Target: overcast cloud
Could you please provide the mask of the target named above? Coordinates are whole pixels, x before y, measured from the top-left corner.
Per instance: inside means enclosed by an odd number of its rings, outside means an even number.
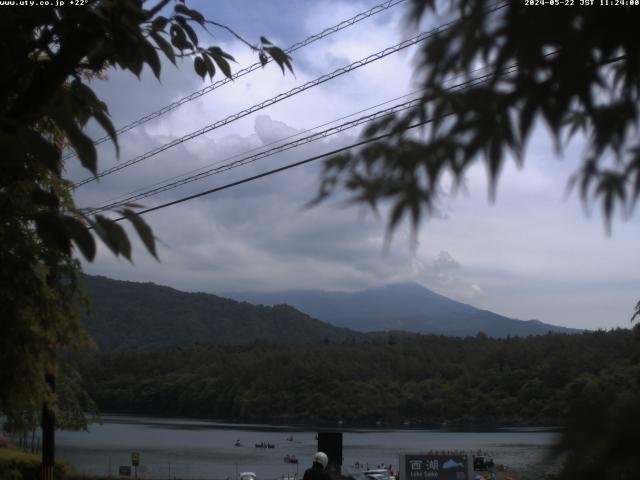
[[[84,265],[86,272],[121,279],[156,282],[181,289],[214,292],[241,290],[320,289],[351,290],[413,280],[446,296],[510,316],[574,327],[603,328],[626,325],[639,294],[638,220],[616,221],[611,237],[606,236],[600,214],[587,217],[575,195],[565,196],[566,183],[581,152],[579,143],[571,145],[560,162],[541,128],[532,139],[525,169],[519,170],[511,163],[502,174],[496,204],[487,202],[486,173],[481,165],[468,172],[466,193],[444,198],[441,215],[423,222],[416,246],[405,223],[395,233],[390,248],[385,249],[386,219],[361,208],[345,206],[339,197],[312,209],[303,208],[317,190],[320,164],[312,164],[150,214],[146,216],[160,242],[158,263],[135,241],[134,264],[116,259],[102,247],[95,262]],[[77,190],[78,205],[93,206],[129,192],[202,167],[413,91],[411,52],[397,54],[305,92]],[[274,64],[235,81],[121,137],[121,162],[402,40],[407,33],[399,26],[403,8],[399,6],[294,53],[295,76],[282,74]],[[245,0],[230,2],[191,2],[192,6],[254,40],[262,34],[284,47],[375,5],[377,1],[264,2]],[[118,127],[203,87],[188,63],[180,71],[166,64],[160,84],[146,71],[140,82],[128,74],[110,71],[108,81],[94,83],[95,90],[108,104]],[[316,142],[146,199],[142,203],[151,206],[221,185],[355,142],[358,130]],[[256,61],[255,55],[231,37],[216,30],[216,42],[238,59],[237,69]],[[113,146],[107,143],[100,146],[100,170],[116,164]],[[68,169],[75,180],[88,176],[73,160]]]

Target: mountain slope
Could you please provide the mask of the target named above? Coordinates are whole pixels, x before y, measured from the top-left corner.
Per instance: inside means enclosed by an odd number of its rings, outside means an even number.
[[[173,345],[186,345],[198,342],[225,343],[244,343],[256,341],[274,341],[292,343],[316,343],[324,340],[339,341],[363,336],[359,333],[336,327],[314,319],[288,305],[266,306],[256,306],[203,293],[187,293],[151,283],[140,283],[120,281],[97,276],[85,276],[85,283],[93,304],[93,315],[85,319],[87,329],[102,350],[123,350]]]
[[[492,337],[521,336],[544,334],[550,331],[561,333],[575,333],[582,331],[551,325],[535,320],[525,321],[514,319],[452,300],[414,283],[407,283],[354,292],[302,291],[289,291],[270,293],[244,292],[226,293],[225,296],[257,304],[269,305],[286,303],[314,317],[334,325],[364,332],[387,330],[402,330],[413,332],[461,336],[474,335],[481,331]]]

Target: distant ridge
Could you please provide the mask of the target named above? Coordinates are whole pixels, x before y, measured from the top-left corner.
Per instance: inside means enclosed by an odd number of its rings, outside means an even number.
[[[468,336],[482,332],[491,337],[524,336],[545,334],[549,332],[560,333],[579,333],[584,330],[567,328],[544,323],[538,320],[525,321],[511,318],[455,301],[434,292],[416,283],[404,283],[354,292],[306,291],[286,291],[269,293],[259,292],[235,292],[222,295],[260,305],[288,304],[314,317],[337,326],[364,332],[398,330],[427,334],[438,334],[452,336]]]
[[[135,350],[174,345],[190,345],[196,343],[215,343],[238,344],[260,341],[295,343],[316,343],[324,341],[341,341],[364,338],[363,334],[334,326],[315,319],[287,305],[267,306],[257,306],[205,293],[188,293],[151,283],[139,283],[115,280],[104,277],[85,275],[85,284],[92,300],[93,314],[85,319],[87,330],[102,350]]]

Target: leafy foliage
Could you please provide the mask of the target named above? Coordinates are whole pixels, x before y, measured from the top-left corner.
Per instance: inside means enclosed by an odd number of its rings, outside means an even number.
[[[636,478],[640,462],[638,456],[637,447],[640,443],[640,413],[637,408],[640,400],[637,372],[633,372],[635,376],[632,381],[633,385],[630,390],[616,392],[608,398],[587,399],[593,402],[587,407],[583,407],[580,415],[576,415],[563,436],[559,452],[566,453],[568,457],[562,472],[562,478],[588,480],[631,480]]]
[[[464,338],[436,336],[387,334],[375,340],[349,339],[339,342],[296,345],[258,343],[238,346],[200,345],[163,348],[143,353],[134,351],[106,353],[79,360],[89,391],[103,410],[111,412],[168,415],[204,416],[214,418],[283,422],[333,422],[340,420],[357,424],[372,424],[380,420],[387,424],[439,425],[444,421],[463,424],[561,424],[589,400],[619,398],[630,392],[626,377],[638,374],[638,345],[629,329],[573,335],[554,334],[524,338],[492,339],[482,335]]]
[[[407,215],[416,228],[423,215],[434,213],[443,178],[450,177],[458,188],[472,164],[483,161],[489,176],[490,193],[493,198],[500,173],[510,157],[520,166],[525,159],[527,141],[537,123],[545,124],[556,147],[561,151],[565,142],[578,132],[586,138],[587,144],[581,167],[570,180],[586,203],[599,202],[608,227],[616,210],[630,215],[640,195],[640,144],[638,140],[638,107],[640,100],[640,52],[635,33],[640,17],[640,10],[631,6],[555,9],[551,15],[546,9],[528,6],[523,2],[490,2],[483,0],[457,0],[449,2],[447,14],[459,20],[425,41],[420,51],[416,77],[423,90],[420,104],[397,117],[373,123],[363,135],[367,138],[389,135],[362,148],[327,161],[318,199],[322,200],[338,188],[345,188],[352,193],[354,200],[376,206],[381,199],[391,200],[392,206],[389,221],[390,232]],[[425,14],[437,11],[434,0],[414,0],[409,18],[415,26]],[[463,88],[450,89],[452,78],[474,79],[482,66],[489,71],[485,80]]]
[[[80,266],[73,256],[78,252],[91,262],[96,256],[96,236],[116,255],[132,260],[132,247],[125,230],[107,216],[90,216],[75,206],[72,195],[73,184],[66,179],[61,153],[66,148],[74,152],[82,165],[94,174],[99,170],[95,145],[82,129],[89,120],[95,120],[110,137],[117,152],[118,147],[115,129],[110,119],[107,105],[96,96],[90,86],[92,79],[100,78],[108,68],[121,68],[139,76],[146,64],[159,79],[162,65],[160,53],[171,62],[193,57],[195,71],[202,77],[216,75],[215,65],[223,75],[230,77],[233,57],[217,46],[200,46],[197,29],[203,29],[207,22],[200,13],[187,7],[184,2],[158,1],[150,8],[141,0],[95,1],[85,8],[6,8],[0,17],[0,63],[3,67],[0,77],[0,148],[4,154],[0,166],[0,240],[3,246],[0,256],[0,302],[3,306],[0,341],[0,412],[17,421],[32,416],[25,413],[37,411],[44,401],[53,404],[56,398],[44,383],[45,372],[55,370],[54,356],[65,348],[84,348],[90,343],[82,327],[77,306],[81,294],[77,288]],[[116,212],[132,224],[148,251],[157,258],[155,238],[150,227],[131,207],[126,206]],[[261,55],[269,55],[278,65],[290,68],[289,57],[276,46],[256,48]]]
[[[42,478],[41,456],[14,450],[6,449],[0,449],[0,478],[8,480],[38,480]],[[72,470],[67,463],[60,461],[56,461],[54,469],[54,474],[56,479],[66,479]]]
[[[640,328],[637,324],[633,329],[634,349],[629,353],[628,362],[636,367],[627,371],[613,371],[609,373],[611,379],[619,385],[616,389],[606,391],[592,386],[584,392],[574,414],[570,419],[556,448],[556,454],[565,455],[565,461],[559,477],[562,480],[630,480],[636,478],[640,463],[637,452],[640,441],[640,415],[638,409],[640,398],[640,378],[637,368],[639,357]]]

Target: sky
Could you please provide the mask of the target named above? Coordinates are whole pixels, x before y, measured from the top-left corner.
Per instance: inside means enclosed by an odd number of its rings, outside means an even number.
[[[346,204],[343,192],[314,208],[304,207],[317,193],[322,165],[320,161],[145,215],[157,238],[160,262],[152,258],[127,226],[134,245],[133,262],[115,257],[102,245],[94,262],[83,261],[84,271],[117,279],[158,283],[187,291],[219,292],[312,289],[351,291],[401,282],[415,282],[458,301],[522,320],[535,319],[562,326],[592,329],[626,327],[639,294],[638,218],[615,220],[609,236],[599,211],[587,212],[575,193],[567,195],[567,180],[577,168],[584,148],[580,140],[573,142],[558,156],[542,126],[533,134],[522,170],[509,161],[500,178],[496,202],[489,202],[486,172],[481,164],[467,172],[464,192],[444,195],[438,213],[422,222],[415,244],[408,223],[397,227],[389,247],[385,248],[386,220],[384,205],[378,215],[361,206]],[[324,83],[76,190],[76,205],[88,208],[196,169],[203,168],[348,115],[368,109],[414,91],[414,49],[408,49]],[[292,54],[295,75],[284,74],[272,63],[119,137],[120,156],[108,141],[99,146],[99,171],[113,166],[399,42],[412,35],[405,26],[406,4],[401,4],[303,48]],[[220,0],[216,2],[192,1],[189,5],[255,43],[261,35],[284,48],[377,5],[378,1],[329,0],[295,1]],[[129,73],[110,70],[106,80],[92,81],[92,88],[107,104],[117,128],[210,84],[198,78],[189,62],[175,67],[164,61],[161,83],[146,69],[139,80]],[[353,129],[139,201],[147,208],[218,186],[357,142],[360,129]],[[218,45],[235,57],[234,72],[257,61],[256,54],[224,30],[212,30],[213,37],[203,33],[202,43]],[[90,175],[73,159],[67,165],[69,177],[78,181]],[[95,139],[103,133],[92,124],[87,129]]]

